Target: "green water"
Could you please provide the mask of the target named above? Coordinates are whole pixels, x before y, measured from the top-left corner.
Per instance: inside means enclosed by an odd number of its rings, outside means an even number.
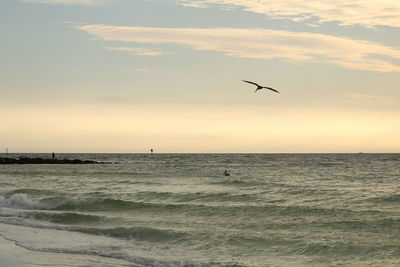
[[[337,266],[341,265],[364,266],[396,266],[400,264],[400,193],[400,154],[157,154],[153,156],[141,154],[65,154],[58,157],[98,160],[116,163],[100,165],[0,165],[0,234],[32,251],[76,255],[89,258],[96,257],[96,266],[109,266],[111,259],[130,266]],[[68,265],[85,266],[82,260]],[[230,172],[232,176],[223,176],[225,170]]]

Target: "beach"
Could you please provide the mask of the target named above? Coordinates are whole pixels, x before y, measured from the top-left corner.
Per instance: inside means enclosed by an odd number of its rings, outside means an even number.
[[[33,244],[27,245],[31,248],[18,246],[15,242],[6,238],[2,234],[0,237],[0,267],[28,267],[51,266],[76,266],[74,267],[93,266],[109,267],[120,266],[128,266],[135,267],[136,265],[125,261],[101,256],[99,255],[90,255],[80,254],[79,252],[73,253],[64,253],[59,250],[55,242],[51,242],[51,240],[57,240],[57,238],[68,239],[68,241],[79,247],[79,243],[85,239],[85,236],[75,239],[76,234],[72,233],[72,239],[71,234],[64,231],[56,230],[48,230],[40,231],[36,230],[32,231],[26,227],[5,225],[0,223],[0,230],[3,234],[5,233],[19,232],[25,235],[35,235],[37,239],[44,238],[49,238],[46,242],[49,246],[48,249],[34,250]],[[40,242],[39,240],[33,240],[33,243]]]
[[[3,267],[28,267],[33,265],[30,265],[26,264],[20,260],[22,254],[22,259],[24,254],[29,253],[26,250],[15,245],[16,244],[12,241],[6,240],[4,237],[0,236],[0,266]]]

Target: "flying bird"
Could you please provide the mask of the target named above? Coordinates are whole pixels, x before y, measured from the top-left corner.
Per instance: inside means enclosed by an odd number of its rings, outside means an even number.
[[[281,93],[280,92],[272,88],[258,85],[259,84],[250,81],[242,80],[244,82],[252,84],[258,87],[257,88],[255,91],[256,92],[261,89],[268,89],[277,93]]]

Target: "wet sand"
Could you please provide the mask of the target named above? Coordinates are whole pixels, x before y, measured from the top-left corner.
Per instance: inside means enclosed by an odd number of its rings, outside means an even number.
[[[24,267],[33,266],[35,265],[30,265],[23,262],[21,259],[22,254],[26,253],[25,249],[17,246],[13,241],[6,240],[3,236],[0,235],[0,267]]]
[[[15,242],[7,239],[0,232],[0,267],[32,267],[55,266],[84,267],[91,266],[105,267],[126,266],[137,266],[137,265],[121,260],[114,259],[106,257],[102,257],[90,255],[75,254],[71,254],[56,252],[37,251],[26,249],[15,244]]]

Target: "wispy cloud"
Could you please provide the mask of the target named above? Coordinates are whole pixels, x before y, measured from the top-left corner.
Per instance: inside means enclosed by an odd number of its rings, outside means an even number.
[[[345,25],[350,25],[359,24],[369,27],[378,25],[382,25],[396,27],[400,27],[400,1],[396,0],[354,0],[350,1],[346,0],[283,0],[279,1],[273,0],[175,0],[183,5],[188,6],[206,7],[212,5],[219,5],[223,7],[227,6],[241,8],[247,11],[264,14],[274,18],[290,19],[295,21],[306,20],[312,17],[316,18],[320,22],[337,21]]]
[[[182,0],[176,0],[182,5],[188,7],[194,7],[205,8],[209,7],[208,3],[207,2],[199,1]]]
[[[158,49],[153,49],[141,47],[106,47],[106,49],[112,50],[123,51],[128,52],[135,55],[148,56],[159,56],[164,54],[165,53]]]
[[[98,5],[105,4],[111,2],[108,0],[22,0],[20,1],[29,3],[46,4],[50,4],[69,5]]]
[[[133,71],[136,72],[140,72],[144,73],[151,72],[155,71],[156,69],[152,67],[142,67],[138,68],[134,68]]]
[[[219,51],[228,56],[235,57],[264,59],[281,58],[293,62],[322,62],[335,64],[350,69],[367,70],[381,72],[400,72],[400,65],[390,62],[400,59],[400,50],[390,47],[371,42],[327,35],[301,32],[295,32],[261,29],[219,28],[166,28],[144,27],[114,26],[94,24],[90,25],[78,25],[77,28],[104,40],[151,44],[174,43],[189,46],[196,50]]]
[[[395,98],[386,97],[382,96],[354,93],[347,93],[349,94],[345,94],[346,101],[352,103],[352,104],[371,105],[381,105],[388,106],[393,105],[399,103],[399,100]]]
[[[400,1],[396,0],[352,0],[351,3],[347,0],[283,0],[279,1],[273,0],[174,0],[183,6],[205,8],[213,6],[218,6],[225,9],[239,8],[247,11],[266,15],[274,19],[289,19],[297,22],[307,20],[314,19],[319,23],[336,21],[343,25],[363,25],[367,27],[372,27],[380,25],[394,27],[400,27]],[[23,2],[46,4],[81,5],[97,5],[117,2],[119,0],[19,0]]]

